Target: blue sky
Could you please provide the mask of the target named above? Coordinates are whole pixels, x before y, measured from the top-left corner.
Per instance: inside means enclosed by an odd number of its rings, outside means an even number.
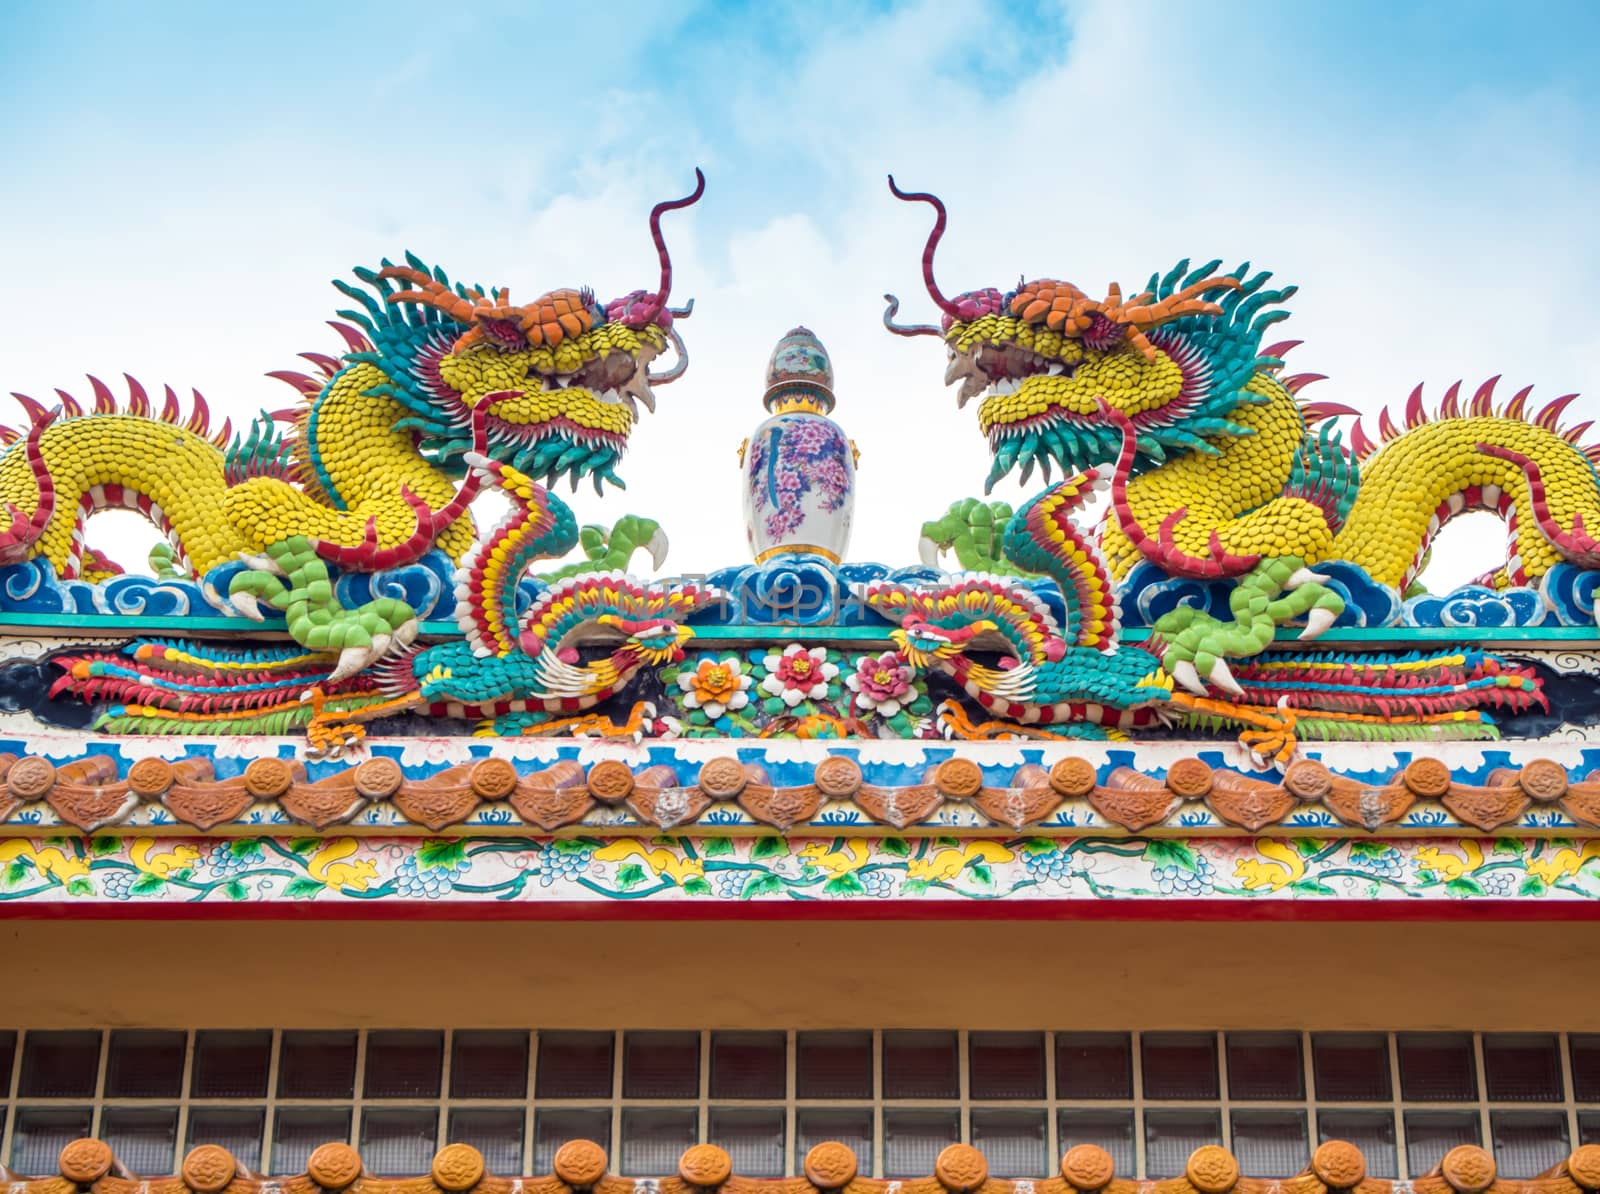
[[[758,419],[761,370],[773,342],[795,322],[812,325],[834,352],[842,422],[863,450],[855,557],[909,561],[919,521],[980,487],[987,465],[972,411],[956,412],[936,346],[892,340],[876,326],[883,290],[899,290],[915,317],[924,216],[889,199],[882,174],[945,195],[953,216],[939,271],[951,291],[1046,273],[1095,289],[1114,279],[1133,284],[1180,257],[1250,259],[1303,288],[1285,333],[1307,341],[1290,363],[1331,377],[1309,394],[1375,411],[1425,380],[1435,396],[1452,380],[1500,374],[1547,397],[1598,386],[1600,237],[1592,214],[1600,165],[1600,6],[1589,4],[998,4],[949,0],[916,4],[674,4],[578,6],[500,4],[17,4],[0,9],[0,143],[9,284],[0,295],[0,353],[6,390],[79,389],[84,372],[195,386],[236,418],[290,396],[261,375],[328,341],[332,276],[409,248],[463,276],[511,285],[516,296],[583,282],[615,295],[654,277],[643,217],[654,200],[686,191],[696,163],[709,175],[703,205],[669,225],[681,297],[696,296],[690,371],[635,433],[623,494],[575,503],[586,521],[649,513],[677,532],[671,566],[690,570],[743,558],[733,449]]]

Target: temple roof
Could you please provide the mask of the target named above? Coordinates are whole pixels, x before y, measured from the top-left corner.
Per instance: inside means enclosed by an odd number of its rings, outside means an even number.
[[[142,757],[123,768],[101,748],[58,762],[39,754],[0,753],[0,821],[31,831],[54,822],[91,832],[113,827],[180,823],[203,830],[263,822],[323,829],[342,824],[438,830],[457,825],[552,831],[573,826],[618,829],[836,829],[843,823],[899,830],[1000,829],[1072,834],[1161,830],[1409,831],[1569,833],[1600,828],[1600,769],[1536,758],[1515,766],[1453,767],[1442,758],[1423,754],[1378,773],[1337,771],[1317,759],[1300,759],[1271,779],[1183,755],[1152,774],[1124,765],[1100,765],[1075,755],[1017,765],[996,762],[975,747],[913,770],[912,782],[895,782],[906,769],[877,766],[848,753],[816,753],[800,783],[775,783],[764,763],[729,753],[700,762],[532,760],[493,755],[451,765],[409,769],[387,754],[322,766],[314,779],[304,763],[279,757],[265,741],[247,762],[196,754],[174,760]],[[17,816],[28,805],[41,806],[38,817]]]
[[[750,1179],[733,1175],[730,1154],[714,1144],[696,1145],[682,1153],[676,1174],[659,1178],[627,1178],[611,1175],[607,1153],[596,1143],[576,1139],[556,1150],[551,1174],[517,1179],[488,1173],[482,1153],[468,1144],[450,1144],[436,1154],[429,1175],[395,1178],[369,1176],[356,1149],[344,1143],[327,1143],[311,1153],[305,1173],[268,1180],[245,1171],[225,1148],[201,1144],[186,1155],[176,1176],[149,1178],[133,1175],[117,1163],[108,1144],[84,1138],[62,1148],[58,1176],[15,1179],[11,1194],[70,1194],[74,1189],[101,1194],[333,1194],[562,1194],[593,1190],[600,1194],[816,1194],[842,1190],[852,1194],[1195,1194],[1325,1194],[1354,1189],[1363,1194],[1573,1194],[1600,1189],[1600,1145],[1581,1145],[1567,1160],[1529,1181],[1501,1179],[1491,1153],[1471,1144],[1452,1148],[1429,1174],[1407,1182],[1368,1177],[1365,1158],[1355,1145],[1337,1140],[1322,1142],[1301,1174],[1276,1178],[1244,1176],[1232,1154],[1218,1146],[1206,1145],[1191,1153],[1182,1176],[1141,1182],[1116,1175],[1112,1156],[1094,1144],[1072,1146],[1062,1157],[1059,1176],[1012,1180],[991,1176],[984,1154],[970,1145],[952,1144],[941,1152],[930,1177],[893,1181],[859,1176],[855,1151],[839,1142],[818,1143],[805,1155],[801,1178]]]

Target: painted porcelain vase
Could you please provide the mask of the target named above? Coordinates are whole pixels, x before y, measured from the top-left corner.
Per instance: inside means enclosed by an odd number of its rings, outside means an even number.
[[[850,536],[855,493],[855,452],[853,444],[828,416],[834,406],[832,368],[826,349],[809,329],[798,327],[787,333],[776,345],[769,362],[764,404],[772,416],[752,434],[742,455],[745,473],[744,506],[748,542],[757,563],[785,555],[813,554],[837,563],[844,558]]]

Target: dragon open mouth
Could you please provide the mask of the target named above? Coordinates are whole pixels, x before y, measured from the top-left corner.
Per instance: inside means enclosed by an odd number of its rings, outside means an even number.
[[[957,397],[958,407],[963,407],[974,396],[998,397],[1016,393],[1028,378],[1036,376],[1073,376],[1077,369],[1077,363],[1048,358],[1015,344],[975,344],[970,351],[962,352],[951,346],[945,380],[946,386],[961,382]]]
[[[621,352],[611,352],[586,362],[575,372],[548,374],[530,368],[528,375],[530,385],[536,383],[545,391],[584,391],[597,402],[607,405],[626,405],[635,421],[640,417],[640,403],[654,414],[655,400],[652,381],[672,380],[668,375],[652,376],[648,368],[656,353],[655,347],[647,342],[641,344],[636,356]]]

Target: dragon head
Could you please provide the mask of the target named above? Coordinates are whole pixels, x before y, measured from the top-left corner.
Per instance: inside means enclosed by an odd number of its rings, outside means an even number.
[[[491,401],[487,455],[551,483],[565,474],[575,489],[580,477],[591,476],[598,492],[606,481],[623,486],[615,471],[642,406],[654,411],[654,386],[678,379],[687,367],[687,354],[673,321],[690,315],[693,305],[669,307],[672,265],[660,226],[664,213],[694,204],[704,192],[704,176],[697,168],[695,190],[685,198],[656,204],[648,221],[660,263],[659,283],[602,304],[588,288],[552,290],[525,304],[513,305],[508,290],[466,287],[407,253],[405,266],[383,262],[381,269],[354,271],[383,301],[342,282],[334,284],[367,309],[339,313],[366,328],[391,384],[385,392],[409,410],[400,426],[419,435],[419,449],[452,467],[471,449],[472,412]],[[675,359],[669,369],[652,371],[652,364],[671,348]]]
[[[896,324],[898,301],[890,294],[884,323],[895,334],[940,336],[948,348],[947,385],[958,385],[958,405],[980,395],[979,423],[990,444],[992,463],[987,488],[1018,467],[1024,484],[1036,464],[1048,479],[1052,464],[1068,475],[1116,460],[1124,437],[1115,416],[1124,416],[1135,432],[1140,465],[1159,462],[1176,450],[1209,450],[1208,437],[1245,433],[1226,416],[1241,403],[1254,400],[1244,389],[1257,369],[1282,362],[1256,356],[1262,331],[1287,312],[1256,313],[1294,292],[1262,290],[1268,273],[1245,279],[1248,266],[1217,277],[1220,260],[1191,271],[1186,260],[1164,276],[1152,276],[1145,290],[1128,298],[1114,282],[1104,299],[1094,299],[1070,282],[1048,279],[1021,281],[1008,294],[989,287],[946,298],[934,280],[933,259],[948,220],[943,202],[931,194],[901,191],[890,177],[890,188],[900,200],[928,202],[938,213],[922,257],[924,284],[943,314],[940,326]]]

